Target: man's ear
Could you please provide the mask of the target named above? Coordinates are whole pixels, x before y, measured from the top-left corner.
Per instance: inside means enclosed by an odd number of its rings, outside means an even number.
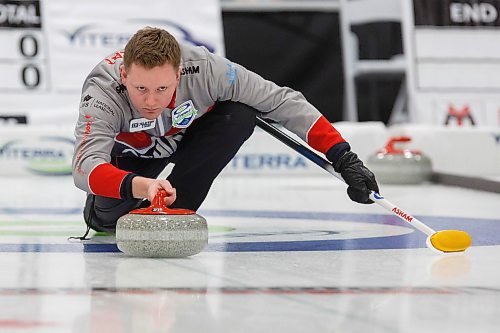
[[[177,82],[179,82],[180,79],[182,66],[180,64],[178,70],[176,77]]]
[[[124,65],[121,65],[120,68],[120,73],[122,84],[126,84],[127,75],[126,70]]]

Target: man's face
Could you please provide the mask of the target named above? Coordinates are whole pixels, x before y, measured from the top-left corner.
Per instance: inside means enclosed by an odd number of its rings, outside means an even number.
[[[121,68],[121,76],[122,82],[126,87],[132,104],[144,118],[151,120],[156,119],[169,104],[172,98],[180,79],[180,68],[175,69],[172,65],[167,63],[163,65],[148,69],[133,63],[127,71],[123,65]]]

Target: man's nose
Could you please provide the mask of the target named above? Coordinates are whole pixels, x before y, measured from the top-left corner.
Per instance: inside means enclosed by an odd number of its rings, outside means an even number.
[[[150,106],[152,107],[156,105],[156,99],[154,93],[148,92],[145,97],[145,102],[146,106]]]

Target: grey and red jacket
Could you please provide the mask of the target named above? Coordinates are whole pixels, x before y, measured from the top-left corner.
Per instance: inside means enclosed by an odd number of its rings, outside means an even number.
[[[203,47],[181,45],[182,59],[181,64],[182,68],[180,82],[169,105],[155,121],[149,121],[141,116],[131,103],[127,91],[121,82],[120,67],[123,62],[123,51],[116,52],[103,60],[94,68],[84,82],[79,110],[79,116],[75,129],[76,140],[73,161],[73,177],[76,186],[87,192],[102,196],[117,198],[124,198],[124,181],[129,173],[110,164],[112,156],[134,156],[140,158],[164,158],[174,153],[186,130],[193,121],[211,110],[217,101],[233,101],[242,103],[252,107],[261,112],[263,117],[276,121],[308,143],[311,147],[325,154],[332,162],[350,147],[340,134],[315,107],[308,103],[302,94],[287,87],[281,87],[249,70],[220,56],[210,53]]]

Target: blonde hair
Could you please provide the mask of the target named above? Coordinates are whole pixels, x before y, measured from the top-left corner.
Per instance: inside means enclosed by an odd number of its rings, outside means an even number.
[[[124,58],[124,63],[125,69],[129,69],[133,63],[149,69],[169,63],[175,68],[179,67],[181,59],[181,53],[179,45],[176,39],[169,33],[165,30],[159,28],[145,27],[134,34],[125,47]]]

